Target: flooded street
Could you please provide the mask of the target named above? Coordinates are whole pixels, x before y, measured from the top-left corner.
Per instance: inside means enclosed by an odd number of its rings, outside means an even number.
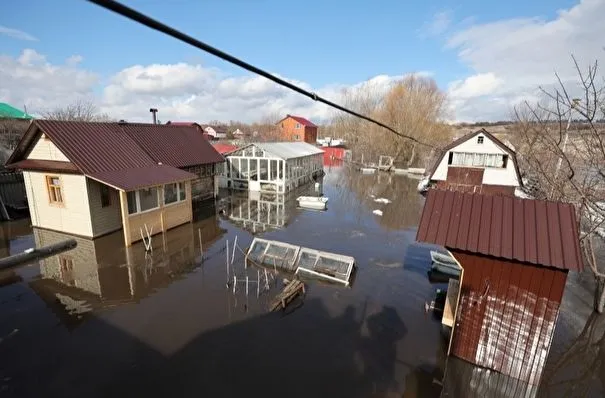
[[[76,237],[78,248],[35,264],[0,273],[0,396],[198,396],[227,397],[258,393],[272,397],[432,397],[441,395],[447,345],[438,319],[424,311],[424,303],[434,298],[434,291],[447,285],[430,283],[426,275],[430,265],[429,246],[414,243],[424,200],[416,191],[417,180],[405,176],[351,174],[346,168],[329,168],[319,188],[330,199],[327,212],[297,210],[294,198],[249,197],[244,193],[232,194],[198,211],[198,220],[152,238],[153,253],[147,256],[142,242],[125,249],[121,231],[92,241]],[[357,268],[351,287],[309,281],[305,297],[281,312],[267,312],[270,303],[283,287],[283,274],[271,279],[268,292],[263,286],[238,284],[235,293],[228,282],[225,246],[238,242],[230,272],[240,280],[257,281],[262,275],[255,267],[244,268],[243,253],[255,236],[277,240],[316,249],[355,257]],[[590,287],[591,274],[570,277],[540,395],[557,396],[574,368],[575,382],[590,385],[583,396],[602,393],[605,340],[603,317],[590,317],[592,298],[585,290]],[[28,220],[3,225],[2,257],[16,253],[34,245],[46,245],[65,239],[69,235],[29,228]],[[452,397],[464,390],[462,385],[446,387]],[[588,376],[581,364],[592,358]],[[391,200],[389,204],[374,201],[377,197]],[[314,185],[304,188],[314,193]],[[372,213],[381,209],[382,217]]]

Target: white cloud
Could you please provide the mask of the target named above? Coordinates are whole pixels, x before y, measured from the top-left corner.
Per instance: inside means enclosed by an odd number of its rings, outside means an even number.
[[[38,41],[38,39],[32,35],[31,35],[26,32],[16,29],[7,27],[7,26],[0,25],[0,35],[5,35],[12,38],[20,40],[31,41]]]
[[[54,65],[48,62],[45,56],[31,49],[26,49],[16,58],[0,54],[0,76],[2,76],[2,85],[0,85],[0,102],[7,102],[19,107],[25,104],[31,112],[38,113],[72,101],[78,98],[92,96],[94,87],[98,81],[97,75],[91,72],[76,67],[67,60],[64,64]]]
[[[446,32],[450,26],[452,21],[452,15],[451,11],[447,10],[443,10],[434,14],[431,20],[423,24],[419,32],[420,36],[424,38],[438,36]]]
[[[231,76],[218,69],[187,63],[140,65],[130,66],[103,80],[80,65],[83,57],[74,55],[66,59],[64,63],[54,65],[48,62],[45,56],[31,49],[25,49],[18,57],[0,56],[0,75],[7,79],[0,88],[0,102],[8,102],[18,106],[27,105],[29,113],[40,114],[46,110],[65,105],[79,98],[92,99],[102,111],[117,119],[133,121],[150,121],[149,107],[159,108],[158,116],[162,121],[175,120],[191,120],[203,122],[213,120],[228,120],[256,121],[268,116],[282,115],[287,113],[303,115],[317,122],[327,121],[335,113],[331,108],[282,87],[262,77],[253,75]],[[284,79],[336,102],[342,101],[342,89],[349,87],[358,87],[363,84],[371,84],[377,90],[385,90],[401,76],[379,75],[367,81],[348,86],[334,84],[315,89],[305,82],[288,79]],[[423,71],[421,75],[430,75]]]
[[[605,56],[602,39],[605,35],[605,25],[601,22],[605,14],[605,0],[583,0],[572,8],[559,11],[556,17],[550,20],[539,18],[517,18],[470,26],[451,35],[447,42],[447,48],[457,51],[458,59],[473,71],[473,75],[464,80],[450,84],[449,93],[456,120],[473,121],[495,119],[507,119],[514,105],[524,100],[536,100],[538,96],[538,86],[551,87],[555,81],[555,70],[564,82],[574,86],[576,75],[571,55],[575,55],[581,66],[585,66],[597,59],[603,60]]]

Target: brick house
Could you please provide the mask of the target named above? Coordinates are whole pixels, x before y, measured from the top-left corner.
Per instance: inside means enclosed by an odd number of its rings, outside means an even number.
[[[300,141],[309,143],[314,145],[316,144],[318,127],[309,120],[298,116],[288,115],[277,123],[279,127],[281,140],[286,141]]]

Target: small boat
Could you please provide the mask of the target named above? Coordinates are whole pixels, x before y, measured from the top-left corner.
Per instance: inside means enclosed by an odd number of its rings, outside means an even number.
[[[306,208],[316,210],[325,210],[327,206],[328,198],[326,197],[301,196],[297,198],[298,206],[302,208]]]
[[[461,269],[455,259],[448,255],[434,251],[430,251],[432,262],[433,263],[431,267],[432,271],[437,271],[445,274],[457,277],[460,276]]]

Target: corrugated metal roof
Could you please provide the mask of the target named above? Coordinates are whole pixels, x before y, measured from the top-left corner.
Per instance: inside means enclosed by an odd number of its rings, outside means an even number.
[[[43,132],[82,173],[116,187],[127,190],[134,186],[147,186],[155,181],[160,184],[168,181],[169,177],[189,179],[184,175],[179,173],[178,167],[184,167],[219,162],[225,159],[217,152],[195,127],[177,126],[153,124],[109,123],[39,120],[35,120],[20,142],[18,147],[8,161],[9,164],[14,164],[24,159],[39,135]],[[148,170],[149,176],[145,176],[142,170]],[[160,162],[165,167],[157,167]],[[105,182],[101,177],[110,179]]]
[[[215,143],[217,144],[213,144],[214,149],[220,153],[221,154],[225,154],[229,152],[231,152],[239,148],[235,145],[228,144],[222,143]]]
[[[128,191],[175,182],[178,182],[196,179],[196,175],[174,167],[165,165],[155,165],[149,167],[119,170],[105,171],[89,174],[89,177],[121,190]]]
[[[432,189],[428,192],[416,239],[420,241],[437,244],[453,249],[463,250],[473,253],[568,270],[581,271],[583,267],[574,206],[566,203],[541,201],[503,196],[493,196]]]
[[[323,150],[313,145],[303,142],[275,142],[273,143],[258,143],[252,144],[282,159],[289,159],[303,157],[318,154],[323,154]]]
[[[219,154],[202,134],[194,127],[174,125],[132,124],[128,123],[120,126],[135,142],[143,148],[154,161],[170,165],[176,167],[185,167],[212,163],[223,162],[224,158]]]

